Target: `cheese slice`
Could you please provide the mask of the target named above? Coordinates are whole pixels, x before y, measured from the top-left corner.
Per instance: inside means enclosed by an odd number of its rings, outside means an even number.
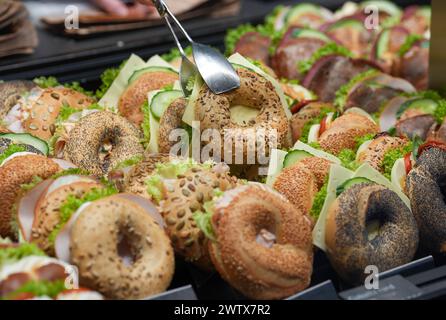
[[[363,177],[368,179],[378,184],[380,184],[393,191],[397,194],[410,210],[411,209],[410,204],[410,200],[402,191],[398,186],[396,186],[378,171],[372,167],[367,163],[365,163],[358,168],[353,177],[354,178],[359,177]]]
[[[150,136],[149,143],[147,147],[148,152],[151,153],[158,153],[158,138],[159,126],[159,122],[153,115],[150,108],[152,101],[153,97],[158,93],[162,91],[160,90],[155,90],[148,93],[148,108],[149,116],[150,132]]]
[[[272,187],[275,180],[282,170],[283,168],[283,162],[287,153],[288,152],[277,149],[273,149],[271,152],[267,178],[266,184],[271,187]]]
[[[283,169],[283,162],[288,152],[281,150],[273,149],[271,153],[266,184],[272,186],[275,180],[280,173]],[[309,145],[304,143],[298,140],[290,150],[300,150],[305,151],[313,155],[313,156],[328,160],[329,161],[336,164],[341,164],[340,159],[335,156],[323,151],[314,148]]]
[[[336,199],[336,191],[338,187],[346,181],[352,178],[354,174],[353,172],[337,164],[332,164],[330,168],[329,174],[329,178],[327,186],[327,195],[321,211],[317,222],[313,230],[313,244],[318,247],[324,251],[326,251],[325,236],[326,218],[327,220],[328,211],[331,205]]]
[[[304,143],[301,141],[297,141],[291,150],[302,150],[307,152],[317,157],[325,159],[336,164],[341,164],[341,163],[340,159],[333,155],[318,149],[314,148],[309,145]]]

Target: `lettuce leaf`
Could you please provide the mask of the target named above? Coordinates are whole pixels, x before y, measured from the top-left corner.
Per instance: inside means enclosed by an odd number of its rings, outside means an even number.
[[[102,188],[95,188],[85,194],[79,198],[74,195],[69,195],[62,205],[59,210],[60,220],[58,224],[54,228],[48,237],[49,243],[53,245],[58,234],[74,213],[80,208],[82,204],[90,202],[104,198],[118,193],[118,191],[113,185],[107,185]]]
[[[285,8],[285,6],[283,5],[279,5],[275,7],[272,12],[265,17],[265,21],[264,25],[266,29],[271,30],[275,30],[275,26],[276,20],[278,16]]]
[[[384,156],[384,158],[381,166],[382,168],[383,174],[387,179],[391,180],[391,172],[394,165],[397,160],[401,158],[404,158],[407,154],[412,152],[413,148],[413,142],[409,142],[408,144],[402,147],[394,149],[389,150]]]
[[[22,190],[26,192],[31,190],[38,184],[43,181],[43,180],[44,179],[39,176],[33,176],[32,181],[28,183],[20,185],[21,190]]]
[[[169,52],[162,55],[161,54],[161,58],[170,63],[171,62],[178,58],[181,58],[181,56],[180,52],[178,48],[172,48]],[[186,46],[188,47],[184,48],[184,53],[185,51],[186,56],[188,56],[192,55],[192,47],[190,46]]]
[[[5,296],[7,297],[2,297],[2,299],[13,299],[17,297],[23,293],[27,293],[31,294],[36,297],[47,296],[51,298],[55,298],[58,294],[66,290],[65,284],[64,280],[49,281],[43,280],[32,280],[27,282],[18,289],[12,293]]]
[[[23,146],[14,144],[10,144],[6,150],[0,155],[0,165],[9,157],[14,154],[20,152],[25,152],[26,150],[27,149]]]
[[[341,161],[341,164],[346,168],[352,171],[356,171],[361,165],[362,164],[356,161],[356,157],[357,151],[362,144],[367,141],[372,140],[373,140],[376,135],[374,134],[366,134],[368,135],[361,136],[356,138],[355,140],[356,144],[354,148],[355,149],[345,149],[340,152],[337,156]]]
[[[12,263],[20,260],[28,256],[45,256],[45,253],[36,245],[32,243],[24,243],[16,247],[12,247],[2,248],[0,251],[0,267],[7,263]]]
[[[213,191],[213,199],[204,203],[203,206],[204,211],[198,210],[193,213],[193,218],[196,223],[198,228],[204,233],[206,237],[212,241],[216,241],[216,236],[212,224],[212,217],[214,213],[214,209],[215,203],[224,193],[223,191],[216,187]]]
[[[119,67],[115,68],[109,68],[104,71],[101,75],[100,78],[102,83],[101,83],[100,87],[96,90],[95,94],[98,99],[102,98],[105,94],[115,79],[118,75],[120,71],[124,66],[127,61],[127,59],[121,63]]]
[[[58,81],[56,77],[51,77],[53,76],[47,77],[42,76],[37,78],[33,79],[33,82],[43,89],[50,88],[52,88],[60,86],[64,86],[65,88],[72,89],[78,92],[85,94],[86,96],[93,97],[94,93],[85,89],[81,86],[79,82],[75,81],[75,82],[66,83],[62,84]]]
[[[328,178],[327,178],[324,184],[315,196],[312,207],[310,211],[310,215],[317,221],[318,218],[324,204],[327,194],[328,182]]]
[[[398,52],[399,56],[401,57],[405,55],[414,45],[417,42],[423,39],[423,36],[416,34],[410,34],[406,39],[404,43],[400,48]]]
[[[322,58],[329,55],[340,55],[348,57],[352,57],[353,55],[350,50],[333,42],[331,42],[318,49],[308,60],[301,61],[297,64],[297,68],[300,73],[305,74],[309,71],[316,62]]]
[[[143,157],[142,155],[136,155],[117,164],[113,169],[114,170],[119,170],[128,167],[132,166],[142,161]]]
[[[104,110],[104,108],[98,104],[96,103],[95,103],[83,109],[77,109],[65,104],[61,107],[59,114],[56,121],[59,122],[63,122],[67,120],[72,114],[80,112],[83,110]]]

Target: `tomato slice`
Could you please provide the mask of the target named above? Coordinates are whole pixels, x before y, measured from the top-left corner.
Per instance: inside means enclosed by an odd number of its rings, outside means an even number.
[[[321,120],[320,125],[320,127],[318,135],[321,136],[323,132],[325,132],[327,128],[327,116],[326,116]]]
[[[412,164],[411,157],[412,153],[408,153],[404,158],[404,162],[405,166],[406,174],[410,174],[408,173],[410,172],[412,168]]]
[[[298,112],[304,107],[310,103],[317,101],[318,100],[301,100],[303,101],[298,101],[291,106],[290,110],[292,114],[294,114]]]

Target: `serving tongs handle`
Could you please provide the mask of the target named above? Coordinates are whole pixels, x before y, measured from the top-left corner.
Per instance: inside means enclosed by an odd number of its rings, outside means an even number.
[[[173,14],[170,10],[169,8],[163,0],[152,0],[152,1],[161,17],[164,17],[168,24],[175,38],[177,38],[173,29],[170,24],[169,17],[175,23],[178,28],[189,42],[190,44],[194,43],[192,39],[175,16]]]

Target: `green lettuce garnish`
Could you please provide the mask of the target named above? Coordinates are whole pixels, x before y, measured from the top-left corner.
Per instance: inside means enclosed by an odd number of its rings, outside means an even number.
[[[32,181],[28,183],[24,184],[23,184],[20,186],[21,190],[25,191],[26,192],[31,190],[38,184],[43,181],[43,177],[42,179],[40,176],[33,176]]]
[[[57,79],[58,78],[52,77],[44,77],[43,76],[33,79],[33,82],[43,89],[48,88],[56,87],[61,85]]]
[[[340,159],[342,166],[350,170],[355,171],[360,165],[356,160],[356,153],[354,150],[348,149],[344,149],[336,156]]]
[[[362,144],[366,142],[374,139],[376,135],[377,134],[372,133],[362,136],[358,137],[355,139],[356,145],[356,150],[354,151],[357,151]]]
[[[205,202],[203,206],[204,212],[200,210],[194,212],[193,214],[193,218],[196,223],[198,228],[204,233],[207,238],[213,241],[216,241],[216,238],[215,233],[213,229],[212,222],[212,218],[214,211],[214,201],[207,201],[209,202]]]
[[[12,247],[2,248],[0,251],[0,267],[8,263],[12,263],[20,260],[28,256],[45,256],[45,253],[33,243],[23,243],[16,247]]]
[[[389,150],[384,156],[383,162],[382,162],[381,166],[383,173],[383,174],[387,179],[391,180],[391,172],[393,167],[395,163],[398,159],[403,158],[408,154],[412,152],[413,148],[413,144],[414,143],[410,142],[409,143],[402,147],[394,149]]]
[[[26,150],[24,146],[14,144],[10,144],[6,150],[0,155],[0,165],[9,157],[14,154],[20,152],[25,152]]]
[[[171,62],[178,58],[181,58],[181,56],[180,52],[178,48],[172,48],[169,52],[162,55],[161,54],[161,58],[170,63]],[[190,46],[186,46],[188,47],[184,48],[184,53],[188,56],[192,55],[192,47]]]
[[[446,116],[446,100],[442,99],[436,101],[438,105],[434,112],[434,116],[437,122],[441,124],[444,120]]]
[[[143,157],[142,155],[136,155],[117,164],[113,169],[113,170],[117,170],[124,169],[124,168],[132,166],[142,161]]]
[[[400,57],[404,56],[417,42],[423,39],[424,38],[420,35],[414,34],[410,34],[406,39],[404,43],[400,48],[398,53]]]
[[[216,242],[216,236],[212,224],[212,217],[214,213],[214,208],[216,200],[222,196],[224,192],[218,188],[215,188],[213,192],[213,196],[212,200],[205,202],[203,205],[204,213],[202,210],[198,210],[193,213],[193,218],[196,222],[197,226],[205,235],[209,239]]]
[[[104,108],[98,104],[96,103],[95,103],[83,109],[77,109],[65,104],[61,107],[59,114],[56,121],[60,123],[66,121],[72,114],[76,113],[81,112],[84,110],[103,110]]]
[[[285,6],[283,5],[279,5],[275,7],[272,12],[265,17],[265,21],[264,25],[266,29],[271,30],[275,30],[275,26],[276,20],[278,16],[285,8]]]
[[[310,211],[310,215],[317,221],[318,218],[323,207],[327,193],[328,183],[328,179],[326,179],[325,183],[315,196],[312,207]]]
[[[366,71],[358,74],[353,77],[350,81],[342,86],[341,87],[336,93],[336,97],[334,102],[335,106],[343,110],[347,102],[348,96],[350,92],[353,88],[354,86],[362,81],[375,76],[379,74],[379,71],[374,69],[370,69]]]
[[[308,60],[300,61],[297,66],[298,71],[302,74],[306,74],[312,67],[317,61],[326,56],[333,55],[340,55],[348,57],[352,57],[353,55],[350,50],[333,42],[327,44],[320,48],[315,52],[312,55]]]
[[[70,169],[63,170],[51,176],[51,179],[55,179],[54,180],[60,177],[70,175],[77,175],[88,176],[90,173],[87,171],[83,169],[79,168],[68,168]]]
[[[94,95],[92,91],[89,91],[85,89],[81,86],[79,82],[75,81],[75,82],[61,84],[57,79],[56,77],[42,77],[44,76],[33,79],[33,82],[43,89],[49,88],[53,88],[59,86],[64,86],[65,88],[72,89],[76,91],[84,94],[87,96],[93,97]]]
[[[118,191],[113,185],[107,185],[102,188],[95,188],[90,191],[86,193],[80,198],[73,195],[69,195],[62,205],[59,210],[60,221],[59,222],[52,231],[48,237],[49,243],[53,245],[58,234],[74,213],[80,208],[82,204],[90,202],[104,198],[118,193]]]
[[[376,135],[372,133],[373,134],[366,134],[366,135],[355,138],[356,146],[352,149],[345,149],[340,152],[337,157],[341,160],[341,164],[346,168],[352,171],[354,171],[360,167],[361,163],[357,162],[356,159],[357,152],[360,146],[365,142],[374,139]]]
[[[121,70],[124,66],[127,61],[128,60],[124,60],[120,65],[119,67],[115,68],[109,68],[104,71],[101,75],[100,78],[102,82],[99,88],[100,89],[97,89],[95,94],[98,99],[102,98],[105,94]]]
[[[317,117],[313,118],[304,125],[301,136],[299,140],[307,144],[309,132],[311,127],[312,126],[321,122],[323,118],[327,116],[327,114],[333,112],[333,110],[329,108],[322,108],[322,109],[320,113]]]
[[[64,280],[49,281],[43,280],[35,281],[37,280],[32,280],[27,282],[18,289],[2,298],[4,300],[9,300],[13,299],[21,294],[26,293],[32,294],[33,296],[38,297],[47,296],[51,298],[55,298],[58,294],[66,290],[65,284]]]

